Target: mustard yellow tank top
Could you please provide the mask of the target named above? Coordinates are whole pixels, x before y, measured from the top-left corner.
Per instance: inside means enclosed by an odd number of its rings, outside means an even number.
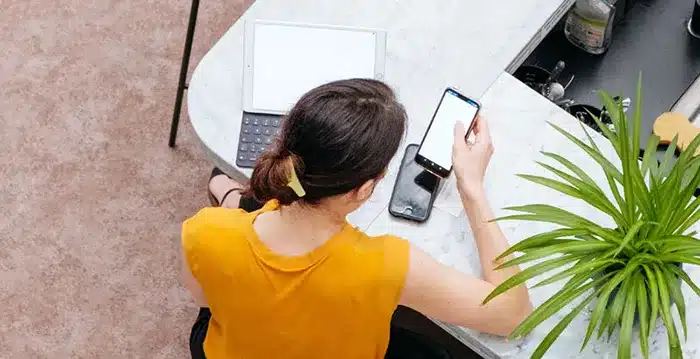
[[[240,210],[220,208],[206,208],[183,223],[182,240],[185,256],[192,272],[202,288],[212,313],[204,348],[207,359],[344,358],[384,358],[389,339],[391,316],[398,303],[408,267],[409,246],[406,241],[392,236],[370,237],[348,224],[322,246],[305,255],[293,257],[278,255],[270,251],[258,237],[253,228],[254,219],[260,213],[277,209],[279,204],[272,200],[259,211],[250,213]]]

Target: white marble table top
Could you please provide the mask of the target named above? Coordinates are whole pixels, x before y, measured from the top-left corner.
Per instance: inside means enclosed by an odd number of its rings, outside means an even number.
[[[188,91],[188,109],[192,125],[210,157],[225,172],[239,180],[245,180],[252,170],[235,167],[242,103],[242,76],[244,19],[255,19],[378,28],[387,29],[387,56],[385,81],[395,88],[411,119],[408,139],[414,139],[423,132],[442,91],[448,86],[456,86],[472,97],[479,98],[503,70],[523,60],[524,53],[542,38],[575,0],[493,0],[489,1],[469,0],[364,0],[342,1],[304,0],[257,0],[204,57],[193,72]]]
[[[533,161],[542,149],[566,154],[598,179],[601,175],[594,163],[545,124],[549,121],[582,135],[576,120],[504,72],[512,69],[570,4],[573,0],[532,0],[510,1],[443,0],[439,2],[411,0],[358,0],[351,2],[300,0],[290,3],[283,0],[258,0],[242,18],[320,23],[385,28],[388,32],[386,81],[396,89],[409,114],[410,122],[404,145],[419,141],[442,90],[447,86],[456,86],[474,97],[480,97],[484,105],[483,114],[489,120],[496,150],[487,177],[487,193],[497,214],[503,213],[499,208],[512,205],[543,202],[562,206],[591,218],[599,218],[599,214],[576,201],[518,179],[514,173],[540,173]],[[188,106],[191,122],[207,153],[214,163],[236,179],[244,182],[252,171],[235,167],[241,111],[243,21],[238,21],[207,54],[194,71],[189,87]],[[402,151],[393,160],[386,178],[380,183],[369,201],[348,218],[353,224],[371,234],[392,233],[403,237],[422,248],[442,262],[466,273],[480,275],[479,263],[471,232],[455,198],[456,190],[451,182],[446,183],[430,219],[421,225],[395,219],[388,214],[387,207]],[[541,339],[563,314],[559,313],[522,341],[504,343],[502,339],[439,323],[456,337],[486,358],[528,358]],[[612,358],[616,356],[616,342],[593,341],[583,353],[578,352],[587,320],[585,315],[573,322],[545,356],[549,359],[574,358]],[[547,229],[547,225],[528,223],[502,223],[510,243]],[[667,358],[665,333],[658,327],[651,342],[653,358]],[[547,299],[558,288],[554,285],[531,291],[536,306]],[[690,340],[683,346],[687,358],[694,358],[700,343]],[[689,333],[700,333],[700,317],[688,315]],[[686,295],[689,310],[699,305],[695,295]],[[691,275],[700,278],[700,272],[693,267]],[[640,358],[637,348],[634,358]]]

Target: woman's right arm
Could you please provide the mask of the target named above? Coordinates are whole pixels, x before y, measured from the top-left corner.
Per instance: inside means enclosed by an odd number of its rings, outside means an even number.
[[[479,252],[483,279],[464,274],[452,268],[441,264],[415,246],[411,247],[408,271],[400,303],[435,319],[488,333],[504,336],[508,335],[524,318],[532,312],[532,307],[527,289],[523,284],[495,298],[485,305],[481,304],[487,295],[497,286],[520,271],[517,267],[495,270],[499,264],[493,260],[510,246],[497,223],[488,222],[495,217],[483,191],[483,178],[493,150],[487,124],[484,120],[479,120],[475,131],[476,139],[474,145],[467,145],[463,138],[464,128],[460,123],[455,131],[455,144],[453,152],[453,162],[459,190]]]

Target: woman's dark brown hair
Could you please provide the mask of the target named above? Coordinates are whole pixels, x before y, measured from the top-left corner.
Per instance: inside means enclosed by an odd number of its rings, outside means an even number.
[[[368,181],[380,177],[397,151],[405,130],[406,113],[402,105],[398,102],[392,89],[382,82],[368,79],[352,79],[332,82],[313,89],[303,96],[284,119],[281,134],[274,148],[261,156],[256,165],[246,194],[261,202],[277,199],[283,206],[299,200],[309,204],[318,204],[321,199],[346,193],[358,188]],[[292,167],[307,194],[301,198],[287,185]]]

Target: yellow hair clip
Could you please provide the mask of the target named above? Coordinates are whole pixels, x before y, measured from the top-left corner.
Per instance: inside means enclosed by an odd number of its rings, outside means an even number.
[[[292,163],[289,177],[289,181],[286,185],[291,188],[299,198],[304,197],[306,193],[304,189],[299,180],[294,167]]]

